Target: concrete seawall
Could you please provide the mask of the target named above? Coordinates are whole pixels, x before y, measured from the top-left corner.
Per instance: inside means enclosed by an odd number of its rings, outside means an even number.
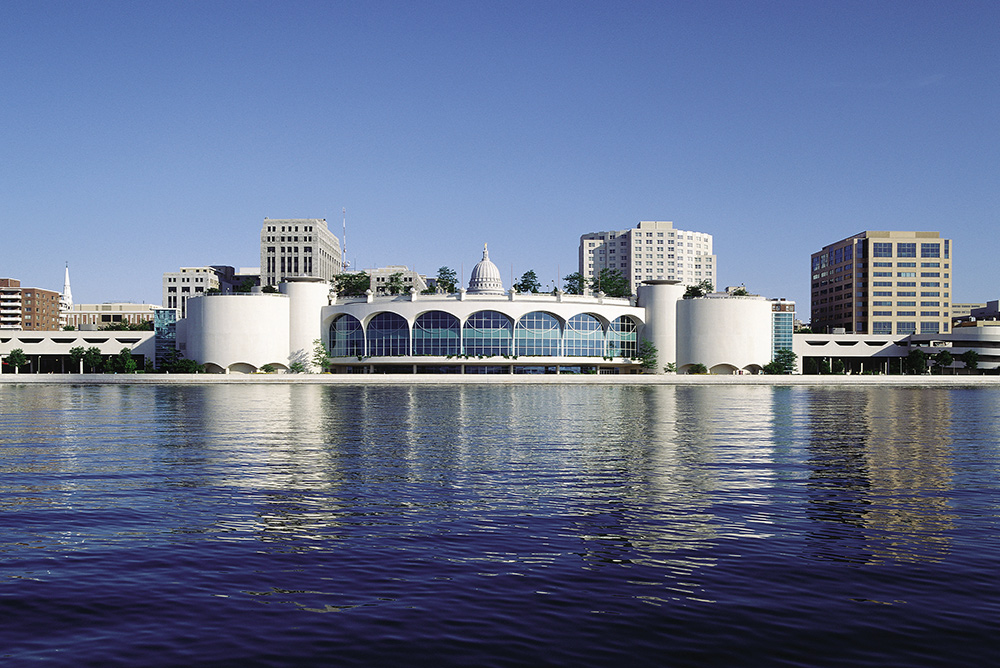
[[[496,385],[681,385],[685,386],[716,385],[806,386],[822,387],[855,386],[918,387],[1000,387],[1000,376],[964,375],[931,376],[853,375],[607,375],[536,375],[380,374],[256,374],[238,375],[194,374],[160,375],[52,374],[47,375],[5,374],[0,377],[0,385],[134,385],[287,384],[354,385],[444,385],[479,384]]]

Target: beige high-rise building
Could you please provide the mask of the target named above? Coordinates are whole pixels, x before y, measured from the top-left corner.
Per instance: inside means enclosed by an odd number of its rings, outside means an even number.
[[[641,221],[634,229],[588,233],[581,236],[579,248],[579,272],[587,283],[604,268],[616,269],[628,279],[633,293],[644,280],[673,279],[685,285],[693,285],[707,279],[715,287],[717,283],[717,259],[712,250],[713,238],[710,234],[675,229],[670,221]]]
[[[950,323],[952,243],[950,239],[941,239],[939,232],[903,231],[865,231],[826,246],[811,256],[811,326],[814,332],[825,333],[841,328],[847,333],[881,335],[934,334],[948,332]]]
[[[328,230],[326,219],[265,219],[261,231],[260,258],[261,286],[276,286],[287,277],[309,276],[320,277],[329,280],[342,271],[342,260],[340,240]]]

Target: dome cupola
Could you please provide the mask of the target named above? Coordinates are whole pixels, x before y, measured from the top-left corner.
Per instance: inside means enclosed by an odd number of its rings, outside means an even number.
[[[499,269],[489,259],[488,252],[486,244],[484,244],[483,259],[473,268],[470,279],[468,290],[469,293],[483,294],[504,294],[504,290]]]

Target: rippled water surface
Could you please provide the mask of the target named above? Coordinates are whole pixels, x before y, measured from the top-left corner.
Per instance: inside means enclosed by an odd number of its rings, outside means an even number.
[[[411,666],[992,665],[1000,658],[1000,391],[989,389],[545,386],[450,386],[382,387],[229,385],[221,386],[0,387],[0,664],[57,666]]]

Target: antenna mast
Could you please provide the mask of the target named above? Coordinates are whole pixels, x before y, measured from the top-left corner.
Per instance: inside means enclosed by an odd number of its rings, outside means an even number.
[[[342,264],[342,268],[346,270],[350,265],[350,264],[347,258],[346,226],[346,207],[342,208],[343,218],[343,243]]]

